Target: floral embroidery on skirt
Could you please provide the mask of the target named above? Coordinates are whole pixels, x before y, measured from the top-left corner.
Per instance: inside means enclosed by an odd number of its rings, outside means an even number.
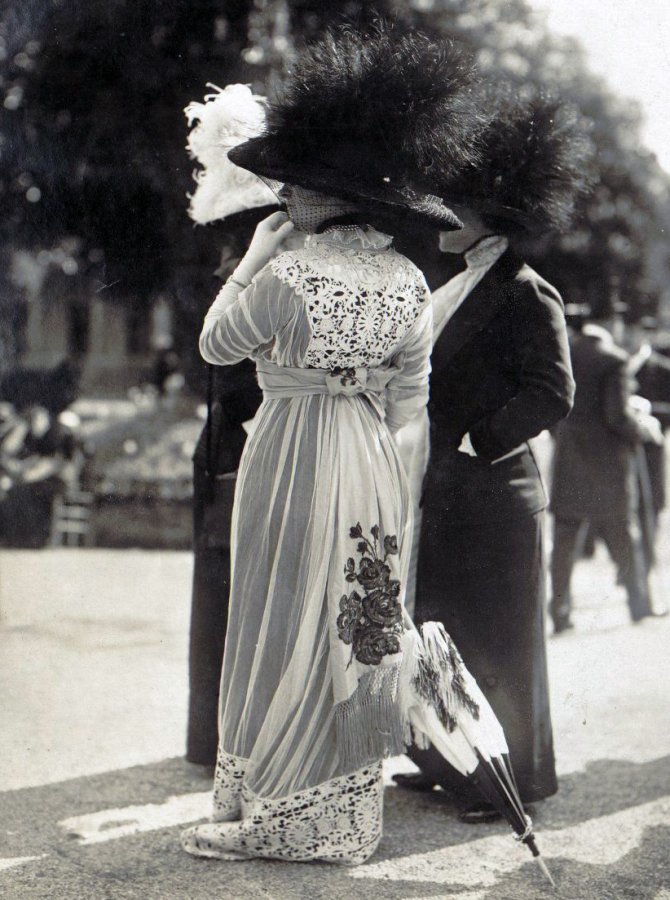
[[[358,523],[350,528],[350,538],[358,541],[357,550],[361,557],[357,567],[353,557],[348,557],[344,571],[346,581],[350,583],[357,582],[363,591],[363,597],[355,590],[340,599],[340,614],[337,619],[338,636],[346,645],[352,644],[352,657],[365,665],[379,665],[384,656],[398,653],[400,649],[400,636],[404,630],[402,605],[400,601],[401,581],[391,578],[391,568],[386,564],[389,556],[398,554],[397,535],[385,535],[383,541],[384,557],[380,556],[379,542],[380,530],[377,524],[370,529],[372,541],[364,536],[362,526]]]

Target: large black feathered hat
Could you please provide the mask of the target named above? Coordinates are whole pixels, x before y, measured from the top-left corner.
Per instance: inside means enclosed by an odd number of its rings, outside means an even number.
[[[402,34],[380,23],[367,33],[357,33],[346,27],[332,31],[301,55],[277,98],[268,105],[266,133],[229,151],[232,162],[270,181],[299,185],[356,203],[383,216],[413,221],[447,230],[461,227],[457,217],[429,189],[475,158],[473,136],[483,119],[472,102],[474,75],[473,65],[463,50],[452,42],[437,43],[420,34]]]
[[[496,86],[487,88],[480,101],[491,110],[491,118],[477,140],[481,159],[475,164],[468,164],[453,177],[443,181],[439,192],[446,201],[472,208],[481,214],[508,222],[509,228],[537,232],[565,230],[572,220],[578,198],[589,190],[595,181],[594,150],[587,123],[573,108],[540,91],[524,97],[512,88]]]

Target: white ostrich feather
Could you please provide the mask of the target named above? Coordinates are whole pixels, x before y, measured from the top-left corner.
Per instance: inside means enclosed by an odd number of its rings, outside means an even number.
[[[191,102],[184,110],[190,128],[195,123],[188,137],[187,146],[190,156],[198,161],[203,168],[193,173],[198,187],[190,196],[189,215],[197,224],[206,224],[240,211],[277,202],[276,196],[260,178],[232,163],[227,156],[228,149],[262,133],[265,125],[265,97],[254,95],[247,85],[231,84],[222,89],[209,83],[214,92],[206,95],[203,102]]]

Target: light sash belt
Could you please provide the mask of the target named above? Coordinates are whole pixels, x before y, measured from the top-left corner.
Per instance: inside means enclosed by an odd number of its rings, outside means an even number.
[[[368,369],[364,367],[336,368],[329,370],[279,366],[266,360],[257,360],[257,374],[259,384],[266,399],[289,398],[320,394],[335,397],[351,397],[361,395],[367,398],[383,418],[383,394],[388,384],[398,370],[393,366]]]

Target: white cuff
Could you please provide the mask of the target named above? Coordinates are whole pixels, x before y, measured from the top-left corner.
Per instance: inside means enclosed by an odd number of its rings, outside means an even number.
[[[463,438],[458,448],[458,452],[463,452],[473,457],[478,456],[471,442],[469,433],[466,433]]]

